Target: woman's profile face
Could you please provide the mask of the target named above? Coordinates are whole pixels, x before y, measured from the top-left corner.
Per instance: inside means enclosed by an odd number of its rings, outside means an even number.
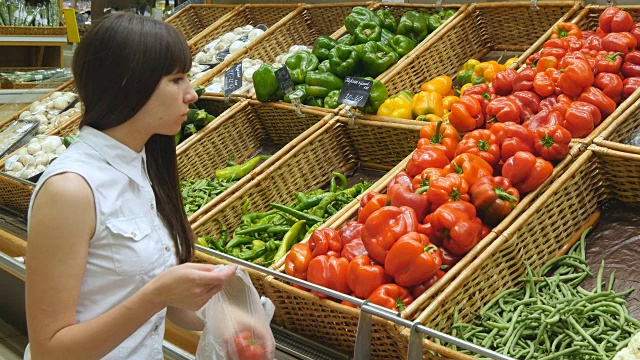
[[[176,73],[162,77],[153,93],[147,102],[141,109],[138,114],[145,124],[154,134],[169,135],[174,135],[180,131],[182,122],[186,120],[189,109],[188,105],[197,100],[197,95],[188,80],[186,74],[182,73]]]

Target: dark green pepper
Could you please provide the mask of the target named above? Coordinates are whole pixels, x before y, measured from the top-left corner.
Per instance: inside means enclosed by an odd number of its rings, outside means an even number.
[[[319,107],[323,107],[323,99],[324,98],[320,97],[309,96],[305,102],[305,105]]]
[[[324,108],[335,109],[341,104],[338,102],[338,98],[341,91],[339,90],[333,90],[325,97],[324,102]]]
[[[314,55],[306,51],[298,51],[287,58],[285,64],[289,70],[291,78],[295,84],[299,84],[304,83],[307,72],[316,70],[319,64],[318,58]]]
[[[432,15],[424,14],[427,18],[428,31],[430,33],[434,32],[437,28],[441,26],[444,21],[438,14],[434,14]]]
[[[398,29],[397,34],[406,36],[415,42],[418,43],[425,39],[428,34],[428,29],[427,18],[422,14],[418,12],[414,11],[408,11],[402,16],[398,25]]]
[[[382,30],[380,26],[372,22],[366,21],[361,23],[356,29],[354,34],[355,44],[362,44],[366,43],[370,41],[381,41],[381,32]]]
[[[407,37],[403,35],[395,35],[389,42],[390,47],[400,56],[398,57],[403,57],[414,49],[416,45],[414,41]]]
[[[264,62],[259,69],[255,71],[252,77],[257,99],[262,102],[275,101],[283,99],[283,94],[275,75],[276,68]]]
[[[316,56],[319,61],[323,61],[327,60],[329,55],[329,51],[335,47],[338,43],[337,41],[328,36],[319,36],[315,41],[312,50],[312,54]]]
[[[330,72],[323,73],[316,71],[309,71],[305,79],[305,82],[308,86],[307,90],[307,94],[316,98],[323,98],[327,96],[330,92],[334,90],[338,90],[342,88],[343,84],[342,80],[332,73]],[[320,105],[321,108],[323,105]]]
[[[296,85],[295,86],[292,92],[287,95],[284,96],[284,101],[290,103],[292,98],[298,98],[300,102],[304,103],[308,96],[307,91],[308,87],[309,86],[305,83]]]
[[[360,59],[360,52],[355,47],[339,44],[330,51],[329,59],[330,63],[331,72],[341,78],[345,78],[347,76],[355,74],[359,64]]]
[[[368,80],[372,80],[373,82],[369,97],[363,110],[365,114],[376,114],[378,109],[383,102],[388,98],[388,92],[385,86],[379,81],[369,77]]]
[[[337,40],[338,44],[349,45],[353,45],[354,43],[354,39],[353,35],[349,34],[346,34]]]
[[[389,42],[395,35],[395,34],[386,29],[382,29],[381,34],[381,38],[380,42]]]
[[[452,17],[456,14],[456,10],[452,9],[447,9],[439,12],[438,15],[443,21],[443,22]]]
[[[397,32],[397,23],[393,15],[387,10],[380,9],[382,10],[376,10],[376,15],[380,18],[381,22],[381,27],[393,33]]]
[[[322,72],[329,72],[331,71],[330,64],[329,60],[325,60],[319,64],[317,71]]]
[[[204,86],[198,85],[193,86],[193,88],[196,93],[199,99],[204,93],[205,93],[206,89]]]
[[[378,16],[374,12],[369,9],[365,7],[359,6],[355,6],[352,10],[350,14],[345,18],[345,26],[348,32],[353,35],[356,29],[362,22],[369,21],[374,23],[380,26],[382,22]]]
[[[385,45],[376,43],[368,44],[368,50],[374,50],[365,53],[362,58],[362,70],[365,76],[377,77],[394,64],[398,62],[399,58],[398,54]]]

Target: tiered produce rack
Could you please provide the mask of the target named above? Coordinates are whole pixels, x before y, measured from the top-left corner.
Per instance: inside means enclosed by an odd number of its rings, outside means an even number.
[[[617,200],[629,205],[640,205],[640,147],[624,143],[640,125],[640,90],[635,90],[587,135],[572,140],[567,154],[556,162],[550,177],[523,197],[512,211],[434,284],[401,311],[391,311],[364,300],[287,275],[284,257],[263,267],[198,244],[195,261],[215,264],[238,263],[246,267],[259,294],[271,298],[276,308],[272,322],[275,330],[291,332],[290,339],[305,339],[358,359],[409,359],[430,358],[470,359],[462,349],[493,359],[510,359],[513,353],[500,354],[471,343],[460,335],[458,323],[470,322],[497,295],[507,289],[520,287],[527,272],[523,262],[535,269],[564,254],[597,219],[604,201]],[[322,221],[318,228],[339,230],[358,217],[361,200],[371,192],[385,193],[389,185],[411,160],[425,122],[355,112],[347,104],[334,108],[278,102],[260,102],[253,91],[228,97],[218,92],[205,92],[195,105],[216,118],[176,147],[180,180],[215,178],[217,169],[224,168],[230,160],[239,163],[257,154],[271,156],[188,217],[196,236],[223,237],[222,223],[231,231],[241,225],[241,211],[266,212],[272,209],[272,203],[289,204],[298,200],[297,192],[323,188],[333,178],[332,171],[347,174],[350,187],[365,178],[372,185]],[[540,51],[560,23],[573,23],[583,31],[595,31],[605,6],[589,5],[576,1],[423,3],[345,2],[330,4],[286,4],[188,5],[166,21],[184,34],[194,56],[212,41],[242,25],[266,25],[268,29],[241,51],[214,65],[191,83],[205,86],[243,59],[258,59],[270,64],[293,45],[313,46],[319,35],[338,40],[348,33],[343,21],[355,7],[389,11],[397,21],[410,10],[430,14],[449,8],[454,14],[404,56],[377,77],[391,95],[406,89],[417,93],[423,84],[441,74],[454,78],[468,59],[495,59],[506,52],[518,58],[509,67],[520,72],[532,55]],[[3,210],[0,234],[0,269],[23,280],[25,264],[15,259],[26,257],[26,213],[35,184],[0,173],[0,206]],[[168,326],[165,353],[168,358],[190,358],[200,335]],[[76,114],[46,133],[64,137],[77,132],[82,114]],[[640,22],[640,5],[625,6],[636,24]],[[50,92],[75,91],[73,79]],[[21,116],[28,106],[0,125],[0,132]],[[318,354],[300,358],[330,358]],[[332,299],[317,297],[318,292]]]

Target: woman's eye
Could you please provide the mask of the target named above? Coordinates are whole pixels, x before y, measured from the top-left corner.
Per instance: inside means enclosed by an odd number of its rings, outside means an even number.
[[[183,77],[176,77],[178,78],[174,78],[173,81],[174,83],[178,84],[182,82],[185,78]]]

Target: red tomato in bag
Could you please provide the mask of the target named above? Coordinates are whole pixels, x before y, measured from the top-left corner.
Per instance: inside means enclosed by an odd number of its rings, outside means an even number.
[[[234,336],[233,340],[238,359],[245,360],[269,360],[269,354],[264,344],[261,340],[255,338],[253,332],[249,330],[244,330]],[[233,354],[233,349],[230,349],[230,357],[234,358]]]

